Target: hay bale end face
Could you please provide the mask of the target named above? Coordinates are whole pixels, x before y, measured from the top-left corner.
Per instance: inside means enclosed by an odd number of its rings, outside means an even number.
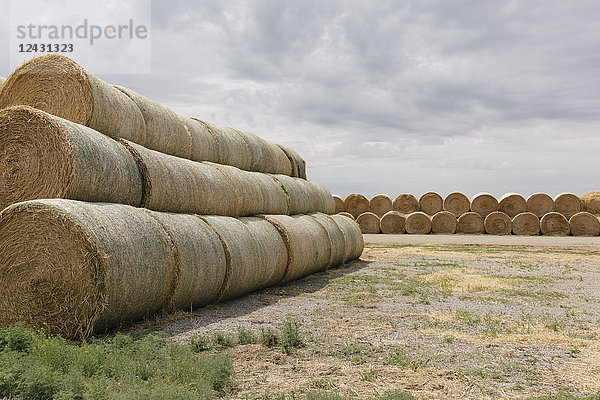
[[[457,218],[451,213],[447,211],[440,211],[434,215],[431,219],[432,225],[432,233],[437,234],[455,234],[457,226]]]
[[[588,212],[580,212],[573,215],[569,220],[570,229],[573,236],[596,236],[600,235],[600,221],[597,216]]]
[[[365,212],[369,211],[369,201],[366,197],[361,194],[351,194],[345,198],[345,205],[346,211],[353,215],[355,219],[361,214]]]
[[[525,212],[519,214],[512,218],[512,233],[516,235],[528,235],[530,236],[539,235],[540,231],[540,220],[534,213],[530,212]]]
[[[443,210],[443,199],[438,193],[432,192],[427,192],[420,197],[419,202],[419,207],[420,211],[424,212],[429,215],[432,216],[439,212]]]
[[[337,213],[337,215],[344,216],[352,220],[353,221],[355,221],[355,219],[353,215],[349,213],[344,211],[344,212]]]
[[[415,212],[406,216],[405,225],[405,229],[408,234],[430,234],[432,226],[430,217],[426,214],[422,212]]]
[[[530,212],[534,214],[539,218],[548,213],[554,211],[554,201],[549,195],[542,193],[534,193],[527,198],[526,203],[526,211]]]
[[[470,202],[468,198],[464,194],[457,192],[453,192],[447,196],[444,200],[444,210],[449,212],[453,214],[457,218],[470,210]]]
[[[402,214],[410,214],[419,211],[419,203],[415,196],[411,194],[399,194],[393,201],[392,209]]]
[[[584,211],[588,212],[595,215],[600,215],[600,191],[593,191],[585,194],[581,196],[582,204],[583,202]]]
[[[341,213],[346,211],[345,206],[344,200],[339,196],[337,195],[333,195],[334,202],[335,206],[335,214]]]
[[[405,216],[396,211],[389,211],[381,217],[380,222],[380,229],[382,233],[387,234],[401,234],[405,233],[405,223],[406,219]]]
[[[370,200],[369,205],[370,211],[377,215],[378,217],[382,217],[386,213],[392,210],[392,199],[388,196],[384,194],[380,194],[375,196]]]
[[[575,214],[582,211],[584,206],[583,203],[579,197],[571,193],[563,193],[558,195],[554,199],[554,211],[555,211],[565,216],[565,218],[569,219]]]
[[[511,218],[521,213],[526,212],[526,200],[519,194],[513,193],[509,193],[502,196],[499,201],[498,211],[504,212],[506,214]]]
[[[540,228],[543,235],[564,236],[568,236],[570,232],[570,228],[569,223],[567,219],[564,215],[557,212],[551,212],[546,214],[541,218],[540,223]]]
[[[498,210],[498,200],[492,195],[488,193],[480,193],[473,196],[471,200],[471,205],[470,207],[471,211],[478,213],[482,218],[484,218],[491,213]]]
[[[489,234],[496,235],[510,235],[512,231],[512,222],[509,216],[501,211],[496,211],[489,214],[485,217],[484,224],[485,232]]]
[[[461,234],[481,234],[485,232],[484,223],[483,218],[478,214],[474,212],[466,212],[459,217],[457,223],[456,233]]]
[[[380,231],[380,222],[379,217],[375,214],[371,212],[365,212],[358,216],[359,217],[355,220],[360,227],[361,232],[364,234],[378,234]]]

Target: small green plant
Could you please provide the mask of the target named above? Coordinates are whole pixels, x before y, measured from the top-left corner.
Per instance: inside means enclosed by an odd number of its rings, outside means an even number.
[[[371,369],[365,372],[360,374],[360,380],[368,382],[372,382],[376,380],[378,376],[378,374],[377,370],[371,368]]]
[[[286,318],[282,329],[281,338],[281,345],[286,353],[289,353],[292,349],[297,348],[303,345],[300,332],[300,322],[293,318]]]
[[[256,342],[256,338],[254,333],[252,330],[240,327],[241,328],[238,328],[237,336],[238,342],[240,345],[251,344]]]
[[[202,335],[201,335],[193,337],[190,341],[190,346],[193,352],[200,352],[208,350],[210,346],[210,340],[206,337]]]
[[[387,391],[382,395],[377,399],[379,400],[418,400],[410,393],[405,391],[399,390],[390,390],[392,391]]]
[[[278,345],[279,343],[279,338],[274,330],[270,328],[262,328],[261,330],[260,339],[260,343],[268,347],[272,347]]]
[[[402,367],[406,367],[410,364],[410,360],[408,358],[401,349],[396,349],[391,352],[387,354],[383,361],[384,364],[389,365],[397,365]]]
[[[216,350],[219,350],[230,347],[233,347],[235,343],[231,335],[230,335],[223,333],[216,333],[211,337],[211,342],[213,346]]]

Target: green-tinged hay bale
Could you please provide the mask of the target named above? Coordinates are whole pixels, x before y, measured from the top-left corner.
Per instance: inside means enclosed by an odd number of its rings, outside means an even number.
[[[362,233],[365,234],[378,234],[380,231],[380,222],[379,217],[375,214],[371,212],[364,212],[357,217],[356,221],[358,224]]]
[[[498,201],[494,196],[488,193],[480,193],[472,196],[470,207],[471,211],[478,213],[481,217],[485,218],[487,216],[491,213],[497,211],[499,206]]]
[[[262,138],[252,133],[237,131],[244,139],[250,152],[251,162],[250,171],[262,172],[292,176],[293,172],[290,160],[281,147]],[[306,179],[305,173],[302,178]]]
[[[172,298],[171,305],[174,310],[189,310],[195,307],[200,307],[214,302],[220,297],[223,286],[226,281],[227,259],[224,247],[220,237],[210,225],[202,219],[195,215],[164,213],[144,210],[151,216],[159,222],[165,230],[174,244],[179,265],[177,284]]]
[[[151,149],[156,149],[164,153],[188,159],[192,157],[192,137],[185,118],[176,113],[167,107],[143,96],[130,89],[118,86],[114,87],[121,91],[135,103],[143,115],[146,128],[145,142],[133,141]]]
[[[455,234],[457,226],[457,218],[451,212],[447,211],[441,211],[431,216],[432,229],[432,233],[437,234]]]
[[[509,193],[502,196],[499,201],[498,211],[504,212],[511,218],[521,213],[526,212],[526,200],[519,194],[513,193]]]
[[[526,235],[530,236],[539,235],[540,231],[540,220],[534,213],[530,212],[518,213],[513,219],[512,217],[512,233],[516,235]]]
[[[357,259],[361,256],[364,248],[364,240],[359,227],[357,223],[344,216],[337,214],[330,217],[335,221],[342,232],[345,240],[344,263]]]
[[[327,267],[336,267],[344,263],[346,240],[341,229],[333,218],[329,215],[322,213],[313,213],[309,215],[316,219],[326,230],[328,234],[331,251],[330,259]]]
[[[410,214],[419,211],[419,203],[417,199],[416,199],[414,195],[405,193],[406,194],[401,194],[396,197],[393,201],[392,210],[398,212],[402,214]]]
[[[365,212],[369,211],[369,201],[366,197],[361,194],[351,194],[346,197],[345,202],[346,211],[353,215],[355,219],[361,214]]]
[[[74,61],[62,55],[51,54],[31,59],[20,66],[8,77],[0,92],[0,108],[18,105],[28,105],[66,119],[89,127],[112,137],[120,137],[142,144],[146,143],[146,131],[144,119],[139,109],[133,101],[123,93],[90,73]]]
[[[490,213],[485,217],[484,224],[485,232],[489,234],[496,235],[510,235],[512,231],[512,222],[510,217],[506,214],[499,211],[495,211]]]
[[[101,201],[128,204],[137,206],[141,204],[143,192],[142,182],[135,159],[121,144],[91,129],[26,106],[4,108],[0,113],[0,209],[17,202],[41,198],[69,198],[88,201]]]
[[[575,214],[569,219],[570,231],[573,236],[596,236],[600,235],[600,221],[597,216],[588,212],[580,212]]]
[[[378,217],[382,217],[386,213],[392,210],[392,199],[388,196],[384,194],[378,194],[373,197],[369,202],[369,207],[370,211],[377,215]]]
[[[306,164],[304,159],[294,150],[286,146],[282,145],[277,146],[285,153],[289,160],[292,172],[292,176],[304,179],[307,179],[306,170]]]
[[[444,200],[444,210],[449,212],[453,214],[457,218],[463,214],[469,212],[470,208],[470,202],[468,198],[463,194],[459,192],[453,192],[448,195]]]
[[[299,180],[306,188],[306,192],[308,193],[310,208],[310,212],[322,212],[328,214],[334,214],[335,210],[335,204],[330,191],[323,185],[319,183],[300,178]]]
[[[265,220],[269,222],[278,230],[286,244],[288,251],[287,268],[281,282],[284,283],[292,281],[326,269],[329,265],[332,249],[331,249],[327,230],[314,218],[308,215],[297,215],[291,216],[274,215],[270,216],[262,216]],[[344,216],[339,218],[347,219]]]
[[[345,212],[345,204],[343,198],[337,195],[333,195],[335,207],[335,214],[342,213],[340,212]]]
[[[405,233],[405,225],[406,217],[402,214],[396,211],[389,211],[382,216],[380,220],[380,229],[382,233],[387,234],[401,234]]]
[[[457,223],[456,233],[461,234],[482,234],[485,232],[483,219],[478,213],[474,212],[466,212],[459,217]]]
[[[422,212],[415,212],[406,216],[405,225],[405,229],[408,234],[428,234],[431,232],[432,226],[430,217],[426,214]]]
[[[600,191],[592,191],[580,196],[583,204],[584,211],[588,212],[595,215],[600,215]]]
[[[554,200],[548,195],[544,193],[534,193],[527,198],[526,203],[526,210],[536,215],[538,219],[547,213],[554,211]]]
[[[265,287],[276,285],[283,279],[286,271],[288,259],[288,250],[287,243],[276,228],[262,218],[252,217],[235,218],[218,216],[202,216],[201,218],[212,226],[221,239],[227,255],[227,280],[222,289],[218,300],[229,300]],[[329,246],[325,235],[324,242]],[[329,259],[329,252],[325,255]],[[299,247],[304,244],[298,243]],[[278,218],[283,216],[272,216]]]
[[[339,215],[344,216],[352,220],[353,221],[355,221],[355,219],[353,215],[349,213],[344,211],[345,212],[340,212],[336,214]]]
[[[570,193],[564,193],[557,195],[554,199],[554,211],[559,213],[563,215],[568,219],[572,217],[576,213],[583,211],[584,206],[582,201],[579,197],[574,194]]]
[[[249,146],[241,133],[234,129],[227,127],[218,126],[211,123],[194,118],[194,120],[204,125],[204,126],[214,138],[219,147],[219,154],[218,163],[234,166],[241,169],[248,170],[251,168],[252,163],[252,159]]]
[[[327,188],[318,183],[299,178],[295,178],[284,175],[272,175],[282,188],[289,198],[288,204],[289,214],[304,214],[314,212],[322,212],[328,214],[333,214],[335,210],[335,203],[333,197]]]
[[[563,214],[556,212],[551,212],[546,214],[541,218],[540,223],[540,228],[543,235],[566,236],[570,234],[570,228],[569,223],[567,219]]]
[[[219,162],[221,158],[221,151],[220,146],[215,137],[209,130],[206,125],[196,119],[180,116],[182,122],[186,127],[191,137],[191,150],[189,159],[196,161],[200,161]]]
[[[85,337],[95,331],[116,326],[127,321],[138,320],[157,312],[170,304],[177,284],[178,270],[174,244],[159,222],[141,209],[125,205],[83,202],[59,199],[30,201],[11,205],[0,214],[0,325],[4,326],[19,323],[69,337]]]
[[[432,192],[427,192],[420,197],[419,202],[419,207],[420,211],[424,212],[429,215],[432,216],[439,212],[443,210],[443,199],[438,193]]]

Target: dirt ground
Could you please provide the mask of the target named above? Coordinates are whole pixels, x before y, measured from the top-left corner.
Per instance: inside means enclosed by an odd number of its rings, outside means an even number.
[[[392,389],[407,390],[419,399],[489,399],[522,398],[566,392],[579,396],[600,392],[600,248],[570,247],[405,244],[401,245],[368,245],[360,259],[341,268],[317,274],[285,286],[267,289],[237,300],[201,309],[159,326],[178,340],[188,340],[197,335],[211,335],[221,332],[236,333],[241,326],[259,332],[264,328],[279,329],[287,316],[300,320],[304,346],[288,355],[278,347],[267,347],[259,344],[239,345],[227,350],[234,361],[236,392],[231,398],[248,399],[291,398],[313,390],[325,390],[353,398],[368,398]]]

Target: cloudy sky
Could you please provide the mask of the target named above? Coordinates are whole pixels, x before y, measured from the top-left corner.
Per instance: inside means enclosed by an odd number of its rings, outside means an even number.
[[[129,87],[184,114],[259,134],[267,139],[294,147],[307,161],[309,178],[325,184],[333,193],[387,194],[437,192],[444,195],[456,190],[470,195],[483,191],[499,196],[509,191],[527,195],[540,191],[554,195],[566,191],[580,194],[600,188],[600,1],[545,1],[417,0],[413,1],[289,0],[224,1],[220,0],[153,0],[152,5],[151,48],[151,74],[100,75],[104,80]],[[0,62],[0,75],[10,74],[9,62]],[[0,43],[5,55],[11,51],[7,39]],[[2,17],[4,36],[9,36],[7,17]]]

